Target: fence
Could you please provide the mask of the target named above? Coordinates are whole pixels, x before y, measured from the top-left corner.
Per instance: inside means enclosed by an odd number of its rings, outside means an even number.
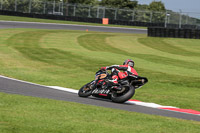
[[[179,38],[187,38],[196,39],[200,39],[200,30],[196,29],[178,29],[170,28],[154,27],[148,27],[148,36],[155,37],[164,37]]]
[[[163,12],[159,12],[144,10],[135,10],[125,9],[111,8],[99,6],[86,5],[74,4],[65,3],[61,0],[61,2],[50,2],[39,0],[0,0],[0,10],[12,11],[26,13],[44,14],[48,14],[64,16],[72,16],[76,17],[93,18],[108,18],[113,21],[119,20],[120,21],[138,22],[151,23],[163,23],[164,28],[165,27],[169,27],[175,25],[179,27],[177,28],[182,28],[182,26],[187,25],[193,25],[200,26],[200,13],[188,13],[180,11],[181,12],[175,12],[169,11]]]

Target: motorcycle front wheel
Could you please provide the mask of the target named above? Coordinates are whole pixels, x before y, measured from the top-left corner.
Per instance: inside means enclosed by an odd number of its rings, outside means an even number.
[[[80,88],[78,94],[80,97],[87,97],[91,95],[92,91],[92,89],[90,89],[90,83],[87,83],[87,84]]]
[[[122,86],[122,91],[120,92],[117,91],[112,93],[111,98],[112,101],[118,103],[123,103],[127,101],[132,98],[135,93],[135,90],[133,86]]]

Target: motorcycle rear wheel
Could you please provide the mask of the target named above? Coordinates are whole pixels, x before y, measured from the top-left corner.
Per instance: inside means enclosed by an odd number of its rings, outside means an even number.
[[[91,84],[89,83],[85,85],[79,89],[78,95],[81,97],[87,97],[91,95],[92,92],[92,88],[91,90],[89,85]]]
[[[124,91],[120,93],[114,92],[111,96],[111,100],[114,102],[119,103],[123,103],[127,101],[131,98],[132,98],[135,93],[135,88],[132,86],[122,86],[126,88],[122,88],[124,89]]]

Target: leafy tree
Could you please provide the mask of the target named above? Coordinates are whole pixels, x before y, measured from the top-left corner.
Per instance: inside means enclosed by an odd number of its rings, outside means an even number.
[[[81,4],[85,4],[92,5],[98,3],[98,0],[63,0],[64,2],[71,3]]]
[[[149,6],[149,10],[153,12],[152,21],[155,22],[164,22],[165,21],[166,9],[164,3],[163,3],[160,1],[154,1],[152,2],[151,2]]]
[[[100,1],[99,5],[107,7],[126,9],[135,9],[137,6],[137,1],[133,0],[135,1],[127,0],[103,0],[101,1]],[[127,10],[120,10],[117,9],[113,10],[108,10],[107,9],[106,14],[113,14],[111,18],[113,18],[115,16],[115,12],[112,11],[117,11],[117,19],[126,20],[131,20],[132,16],[132,11],[127,12]]]
[[[7,10],[14,11],[15,9],[15,1],[13,0],[8,1],[10,0],[5,0],[1,1],[2,3],[1,2],[2,6],[2,10]]]
[[[162,11],[160,12],[165,11],[166,11],[166,9],[164,3],[163,3],[160,1],[154,1],[152,2],[151,2],[149,6],[149,10],[154,11]]]
[[[149,11],[148,12],[149,8],[149,5],[143,4],[138,4],[136,10],[135,11],[135,15],[134,19],[135,21],[146,22],[150,22],[150,15],[151,15]]]
[[[99,5],[112,7],[119,8],[128,8],[133,9],[137,7],[138,2],[134,0],[135,1],[127,0],[103,0],[99,3],[101,4]]]
[[[137,10],[148,10],[149,9],[149,5],[143,4],[138,4],[137,6]]]
[[[21,0],[3,0],[1,1],[3,5],[2,6],[3,10],[7,10],[14,11],[16,10],[19,11],[23,10],[23,12],[28,12],[27,4],[29,3],[29,0],[23,0],[25,1]],[[22,5],[26,6],[27,7],[22,7]],[[17,4],[17,6],[14,5]]]

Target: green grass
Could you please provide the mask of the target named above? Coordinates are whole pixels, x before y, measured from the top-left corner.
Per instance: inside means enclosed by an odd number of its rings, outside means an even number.
[[[0,93],[1,100],[0,101],[0,132],[3,133],[61,133],[166,133],[170,132],[177,133],[199,133],[200,127],[200,123],[198,122],[165,117],[150,115],[143,114],[119,110],[100,107],[69,102],[64,101],[60,101],[23,96]]]
[[[112,24],[106,25],[95,23],[78,22],[72,21],[55,20],[47,19],[42,19],[34,18],[24,17],[14,16],[0,15],[0,20],[13,21],[19,21],[32,22],[36,22],[51,23],[67,24],[72,24],[85,25],[100,26],[116,27],[131,28],[146,29],[147,29],[146,27],[136,26],[132,26],[118,25],[114,25]]]
[[[135,97],[136,99],[148,102],[154,102],[159,104],[175,106],[182,108],[189,108],[197,110],[200,110],[200,96],[199,91],[200,85],[199,80],[200,82],[200,57],[197,44],[200,44],[200,40],[184,39],[150,38],[145,35],[130,34],[108,33],[85,32],[81,31],[49,30],[23,29],[6,29],[0,31],[0,74],[36,83],[47,85],[53,85],[79,89],[84,84],[92,80],[93,80],[95,72],[101,67],[116,64],[122,64],[123,61],[128,58],[132,58],[136,63],[135,67],[139,74],[139,75],[148,77],[149,83],[142,88],[137,90]]]
[[[116,64],[121,64],[125,59],[130,58],[135,61],[135,68],[140,75],[148,78],[149,82],[144,86],[136,91],[134,98],[135,99],[147,102],[152,102],[163,105],[174,106],[187,109],[192,109],[200,111],[200,95],[199,91],[200,87],[200,54],[200,40],[190,39],[159,38],[147,37],[146,35],[136,34],[106,33],[77,31],[57,30],[21,29],[2,29],[0,32],[0,74],[10,77],[45,85],[60,86],[71,88],[78,89],[84,84],[92,80],[96,71],[101,67]],[[164,117],[141,114],[137,113],[105,108],[60,101],[35,98],[0,93],[0,132],[68,132],[133,132],[146,132],[150,133],[159,132],[199,132],[199,122],[187,121]]]

